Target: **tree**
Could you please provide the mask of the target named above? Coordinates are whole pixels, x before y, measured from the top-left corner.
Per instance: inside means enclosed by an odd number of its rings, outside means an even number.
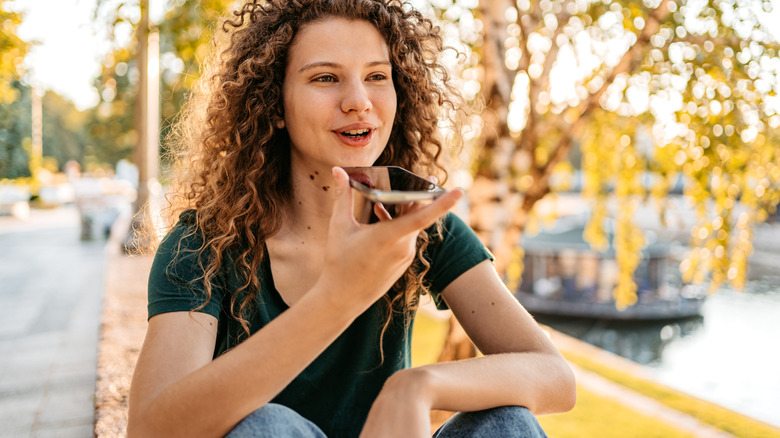
[[[136,70],[135,51],[128,48],[120,48],[107,55],[103,63],[101,73],[95,81],[100,99],[98,105],[89,112],[87,124],[90,140],[85,152],[85,163],[86,167],[99,166],[114,166],[119,160],[131,158],[137,141],[137,133],[134,126],[134,112],[138,83],[138,75]]]
[[[509,220],[504,235],[492,249],[505,255],[516,245],[536,203],[552,191],[550,179],[575,146],[581,148],[585,178],[583,194],[593,201],[592,219],[587,234],[591,243],[600,244],[608,194],[621,199],[620,224],[630,225],[635,204],[652,194],[662,203],[672,178],[681,172],[686,178],[686,191],[700,214],[692,248],[709,248],[706,258],[694,249],[688,271],[702,280],[709,271],[714,287],[728,280],[738,286],[744,281],[745,263],[750,247],[745,234],[778,203],[779,161],[771,141],[778,136],[780,102],[777,98],[780,48],[763,23],[762,11],[771,11],[771,3],[758,1],[596,1],[552,0],[512,2],[483,1],[473,14],[483,22],[483,38],[475,47],[483,80],[481,91],[486,103],[481,145],[474,167],[475,177],[495,181],[509,193],[500,200]],[[634,237],[635,227],[617,227],[618,246],[640,248],[641,240]],[[634,301],[630,285],[620,284],[616,293],[619,305],[629,305]],[[649,191],[639,180],[643,172],[649,172],[654,181]],[[475,228],[497,230],[503,227],[477,224]]]
[[[86,113],[79,111],[71,101],[51,91],[47,91],[42,98],[43,120],[43,155],[54,159],[61,170],[65,163],[72,160],[80,162],[84,161],[84,148],[89,141],[85,127]]]
[[[31,176],[29,160],[32,145],[31,134],[32,130],[30,109],[31,107],[30,88],[23,86],[18,80],[7,85],[12,90],[8,93],[15,96],[14,101],[0,104],[0,179],[11,179],[27,177]]]
[[[780,157],[775,147],[780,123],[778,94],[779,47],[765,22],[773,4],[759,0],[545,0],[535,1],[481,0],[478,7],[459,0],[435,2],[442,17],[451,19],[461,34],[475,31],[463,24],[476,21],[482,29],[470,47],[476,60],[463,76],[478,84],[486,106],[479,125],[480,141],[473,153],[472,225],[498,257],[500,269],[512,289],[522,275],[520,236],[534,217],[534,206],[555,191],[550,179],[566,164],[580,165],[584,176],[582,195],[591,203],[591,216],[584,237],[596,247],[606,245],[604,222],[609,215],[616,219],[615,244],[621,272],[614,296],[619,309],[636,303],[633,275],[645,240],[633,217],[640,204],[652,198],[663,209],[670,185],[679,174],[685,178],[685,194],[695,207],[698,222],[691,232],[691,252],[681,267],[686,280],[709,281],[712,290],[727,282],[740,288],[745,282],[753,226],[764,220],[780,201]],[[574,149],[582,155],[581,163],[566,163]],[[621,207],[610,212],[610,200]]]
[[[7,9],[8,0],[0,0],[0,104],[7,103],[11,103],[19,97],[19,93],[17,88],[13,86],[14,81],[21,79],[21,63],[25,56],[29,48],[29,44],[21,39],[17,36],[17,30],[22,20],[22,15]]]
[[[217,20],[233,2],[229,0],[171,0],[163,20],[157,25],[160,33],[161,101],[161,145],[165,146],[165,139],[187,96],[200,74],[199,65],[210,50],[209,44],[213,35]],[[102,100],[94,112],[90,130],[95,140],[94,155],[100,162],[113,163],[122,158],[130,158],[137,139],[133,118],[138,85],[137,60],[137,41],[132,41],[128,46],[116,48],[106,56],[101,74],[95,82]],[[99,0],[95,16],[103,15],[110,25],[111,34],[121,27],[137,28],[139,22],[138,3],[113,2],[109,0]],[[168,155],[162,154],[163,162]]]

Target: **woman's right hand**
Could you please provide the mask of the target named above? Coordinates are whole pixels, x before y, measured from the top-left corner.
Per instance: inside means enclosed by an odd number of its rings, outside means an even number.
[[[346,171],[335,166],[332,171],[334,180],[336,197],[331,218],[323,271],[318,281],[340,307],[351,304],[359,307],[360,313],[388,291],[414,260],[418,233],[431,225],[454,206],[463,195],[460,189],[451,190],[426,206],[416,205],[403,215],[394,219],[387,217],[375,224],[360,224],[354,217],[351,192]]]

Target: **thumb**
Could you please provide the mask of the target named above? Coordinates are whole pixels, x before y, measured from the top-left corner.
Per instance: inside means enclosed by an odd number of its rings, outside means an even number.
[[[349,181],[349,177],[345,171],[339,167],[333,167],[332,172],[335,188],[335,198],[331,220],[332,224],[342,226],[354,221],[352,196]]]

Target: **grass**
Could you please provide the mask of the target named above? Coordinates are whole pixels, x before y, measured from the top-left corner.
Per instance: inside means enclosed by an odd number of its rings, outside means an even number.
[[[550,437],[564,438],[573,437],[623,438],[640,436],[644,438],[689,438],[694,436],[657,419],[640,413],[624,406],[614,400],[599,395],[578,385],[577,392],[577,404],[573,410],[566,413],[539,417],[539,422]]]
[[[769,438],[780,438],[780,429],[714,404],[649,381],[634,376],[607,366],[583,356],[572,352],[564,351],[564,355],[568,361],[584,369],[597,374],[636,392],[642,394],[676,410],[680,411],[716,428],[740,437]]]
[[[578,385],[578,400],[575,408],[567,413],[540,417],[539,421],[548,434],[557,438],[578,437],[598,437],[602,438],[640,436],[644,438],[683,438],[692,436],[666,423],[626,407],[612,399],[601,396]],[[761,438],[780,438],[780,430],[764,423],[713,404],[626,373],[572,352],[562,351],[569,362],[655,400],[674,409],[687,414],[716,428],[740,437]],[[443,345],[447,330],[447,320],[437,320],[420,311],[416,317],[412,346],[412,365],[416,366],[435,362]]]

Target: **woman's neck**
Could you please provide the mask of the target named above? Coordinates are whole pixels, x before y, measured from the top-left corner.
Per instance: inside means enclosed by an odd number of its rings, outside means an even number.
[[[284,218],[280,235],[291,233],[299,237],[305,237],[319,241],[327,238],[328,228],[335,198],[335,191],[334,184],[330,169],[297,169],[293,167],[291,174],[292,182],[292,196],[284,208]]]

